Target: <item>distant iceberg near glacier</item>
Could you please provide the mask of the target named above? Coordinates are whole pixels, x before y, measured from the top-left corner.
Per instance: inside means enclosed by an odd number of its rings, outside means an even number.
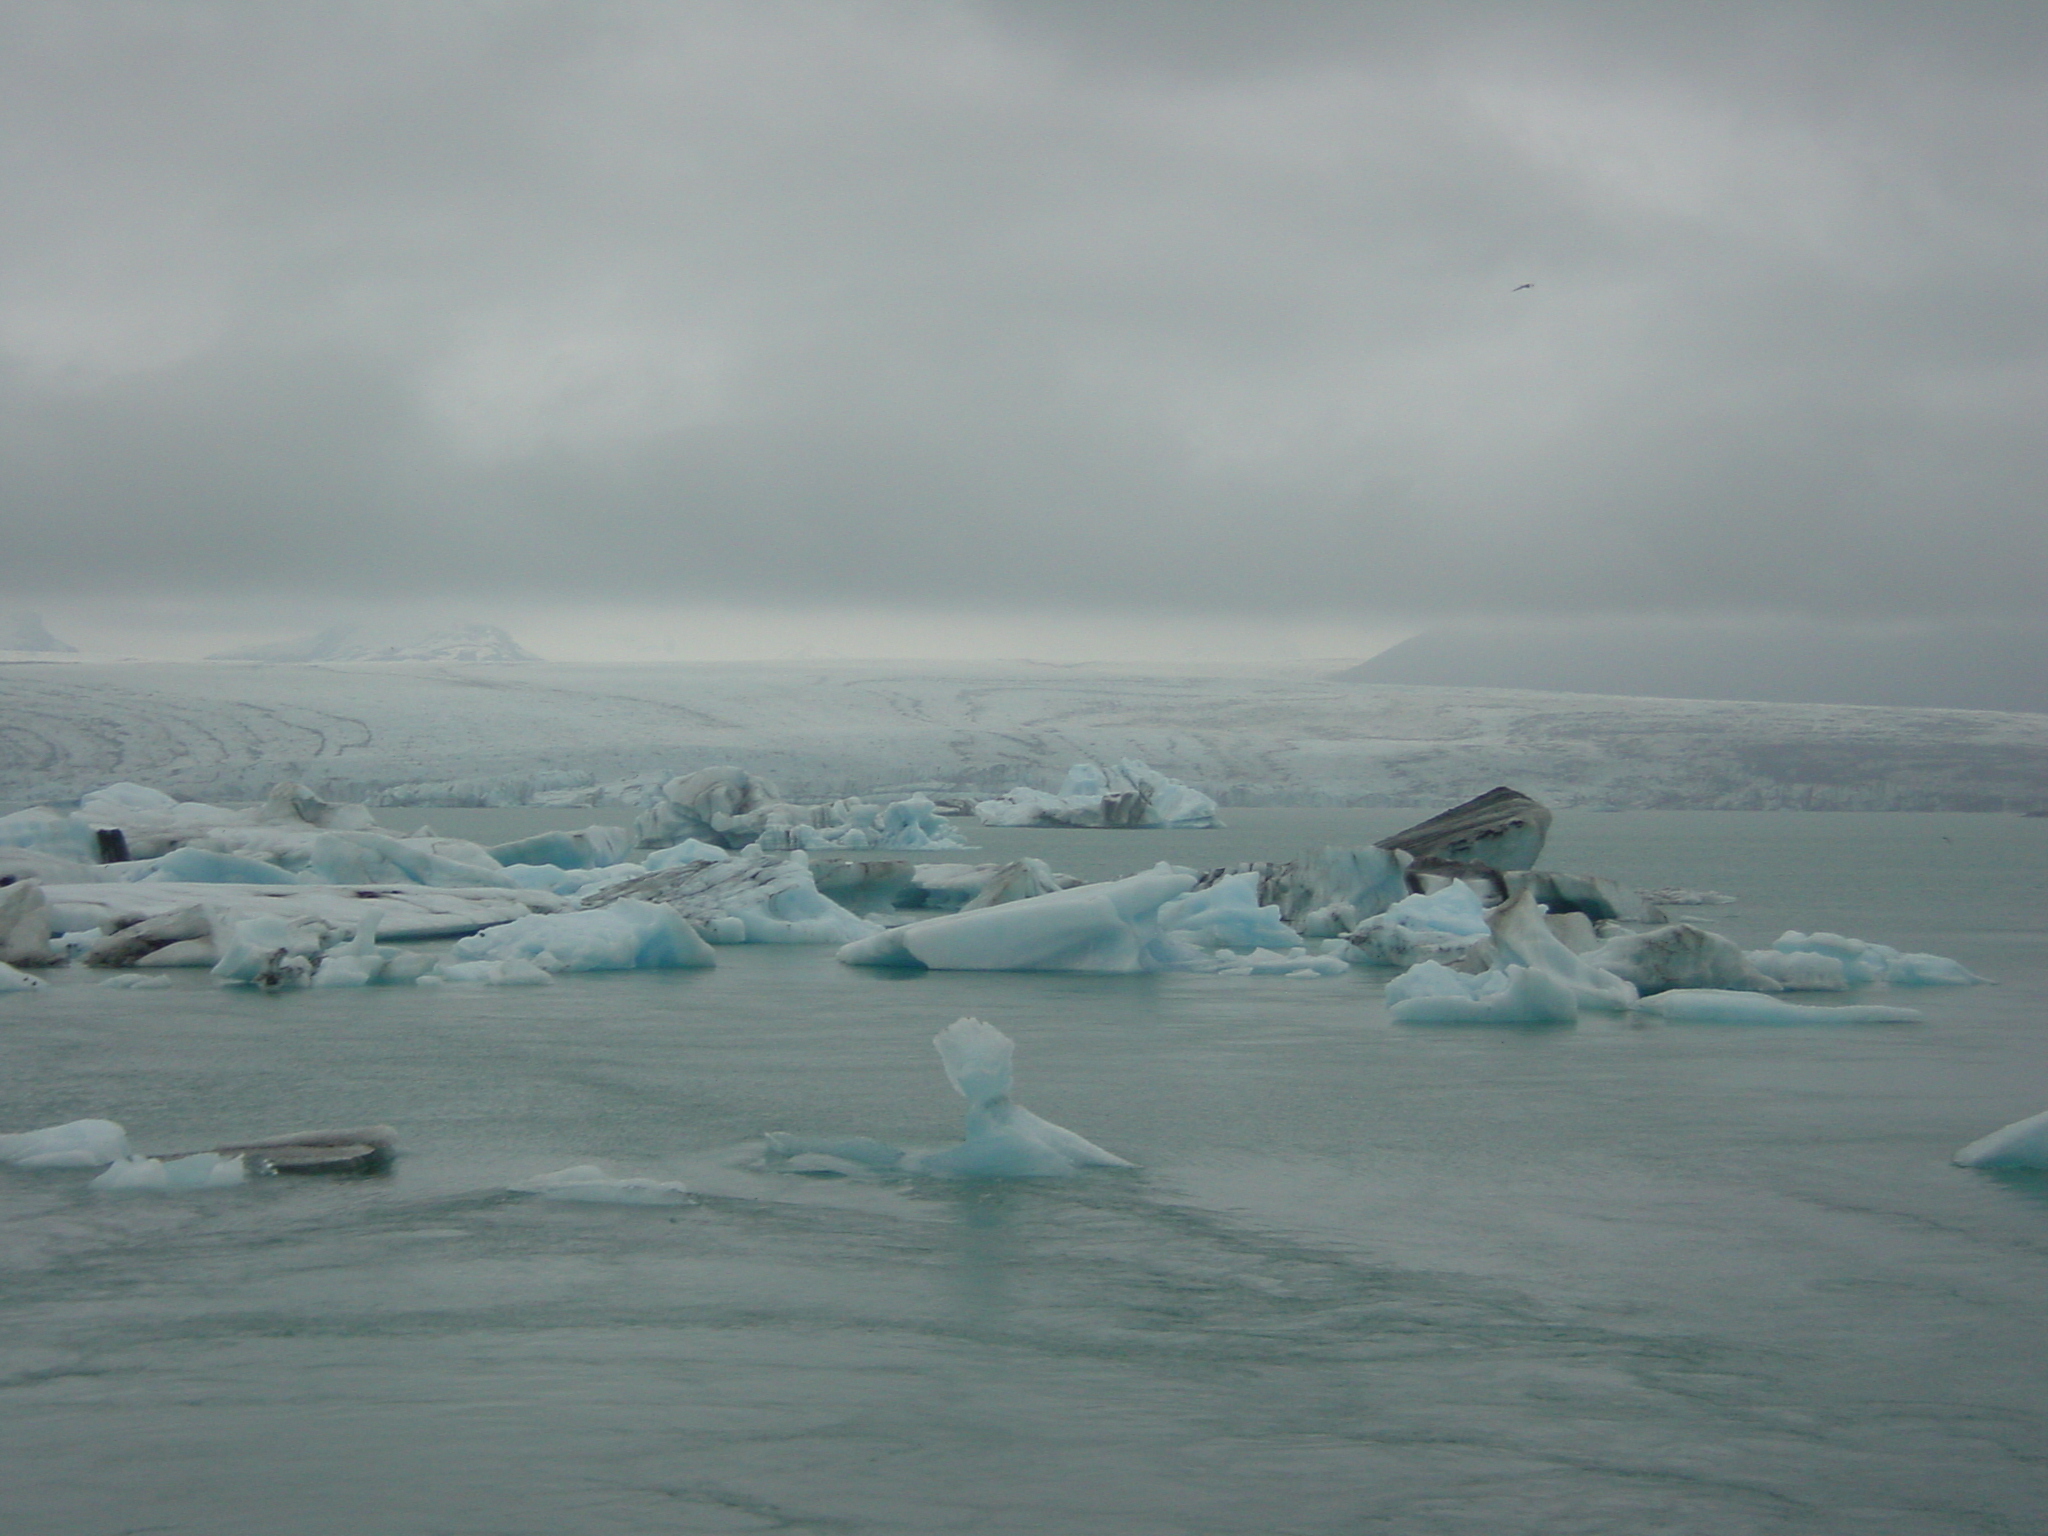
[[[1152,828],[1198,829],[1222,826],[1216,802],[1206,794],[1156,771],[1133,757],[1104,767],[1082,762],[1071,767],[1058,792],[1050,794],[1024,786],[1014,787],[1001,797],[976,803],[973,812],[984,825],[1002,827]]]
[[[260,644],[213,653],[206,660],[287,663],[433,662],[470,664],[540,661],[498,626],[475,622],[459,622],[435,628],[382,635],[361,624],[343,624],[297,639]]]

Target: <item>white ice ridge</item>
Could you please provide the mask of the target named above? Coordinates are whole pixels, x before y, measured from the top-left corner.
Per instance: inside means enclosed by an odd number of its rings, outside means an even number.
[[[1073,1132],[1044,1120],[1011,1100],[1013,1042],[995,1027],[972,1017],[959,1019],[933,1038],[949,1080],[968,1103],[964,1138],[959,1145],[934,1151],[908,1152],[868,1138],[825,1138],[769,1133],[768,1152],[775,1159],[800,1163],[803,1171],[893,1172],[963,1180],[1067,1176],[1090,1167],[1132,1167],[1130,1163]]]
[[[1954,1155],[1953,1162],[1961,1166],[1991,1168],[2048,1169],[2048,1110],[2004,1127],[1965,1146]]]
[[[1642,999],[1638,1005],[1641,1010],[1671,1021],[1780,1025],[1907,1023],[1921,1022],[1924,1016],[1914,1009],[1880,1005],[1811,1006],[1794,1004],[1753,992],[1704,989],[1676,989]]]
[[[24,1132],[0,1135],[0,1163],[35,1169],[100,1167],[132,1155],[124,1128],[119,1123],[102,1119],[84,1119]]]
[[[690,1203],[689,1190],[682,1184],[642,1176],[612,1177],[599,1166],[586,1164],[562,1169],[512,1186],[513,1192],[532,1194],[548,1199],[593,1203],[641,1205],[672,1205]]]
[[[1019,785],[1001,797],[975,803],[974,814],[984,825],[1005,827],[1148,828],[1208,828],[1222,825],[1216,802],[1209,796],[1159,772],[1136,758],[1126,758],[1105,768],[1086,762],[1071,766],[1059,791],[1051,794]]]

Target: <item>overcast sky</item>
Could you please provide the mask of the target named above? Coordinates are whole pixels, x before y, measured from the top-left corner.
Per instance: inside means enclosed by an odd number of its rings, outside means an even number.
[[[2041,614],[2047,557],[2048,6],[1990,3],[1287,4],[1285,0],[298,4],[22,3],[0,7],[0,603],[63,623],[266,638],[365,610],[497,619],[556,654],[579,626],[653,653],[736,624],[755,654],[1027,650],[1031,634],[1063,628],[1043,654],[1258,644],[1344,655],[1448,613],[1640,611],[1905,618]]]

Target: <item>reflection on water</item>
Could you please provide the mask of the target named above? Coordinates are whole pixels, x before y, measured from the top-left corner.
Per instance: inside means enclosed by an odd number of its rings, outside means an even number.
[[[1915,994],[1922,1027],[1761,1030],[1596,1018],[1553,1032],[1395,1028],[1367,972],[1316,983],[1263,978],[987,976],[850,971],[816,950],[725,950],[707,974],[591,976],[536,990],[225,994],[193,975],[160,992],[107,992],[75,977],[0,1004],[0,1127],[109,1114],[152,1151],[320,1124],[391,1121],[406,1153],[380,1181],[274,1180],[182,1199],[89,1195],[82,1176],[1,1172],[0,1497],[21,1532],[815,1532],[1796,1533],[2029,1530],[2044,1504],[2039,1278],[2048,1248],[2048,1176],[1969,1173],[1946,1163],[1956,1146],[2048,1103],[2048,946],[2038,886],[2048,824],[2006,817],[1561,815],[1553,863],[1742,897],[1705,914],[1745,944],[1816,927],[1954,955],[2004,986]],[[1142,1164],[1138,1171],[992,1187],[797,1178],[761,1162],[758,1134],[781,1126],[933,1147],[958,1139],[961,1103],[933,1062],[931,1035],[970,1013],[1016,1038],[1022,1101]],[[1081,874],[1286,853],[1400,824],[1404,813],[1237,812],[1219,834],[983,833],[988,858],[1034,850]],[[691,1185],[697,1203],[672,1209],[561,1204],[506,1193],[535,1174],[586,1161]]]

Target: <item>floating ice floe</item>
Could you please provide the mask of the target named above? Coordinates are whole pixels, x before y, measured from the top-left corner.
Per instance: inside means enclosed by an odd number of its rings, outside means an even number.
[[[974,1018],[962,1018],[933,1039],[950,1082],[968,1103],[964,1140],[954,1148],[912,1153],[866,1137],[836,1138],[769,1133],[768,1154],[796,1171],[901,1173],[962,1180],[1068,1176],[1090,1167],[1132,1167],[1130,1163],[1076,1134],[1043,1119],[1011,1100],[1013,1041],[992,1026]]]
[[[179,1192],[239,1185],[247,1181],[251,1171],[244,1155],[225,1156],[209,1152],[168,1159],[160,1159],[130,1155],[114,1162],[88,1184],[92,1190],[120,1192]]]
[[[1799,1005],[1753,992],[1706,989],[1677,989],[1641,999],[1639,1009],[1670,1021],[1778,1025],[1909,1023],[1920,1022],[1924,1015],[1909,1008],[1873,1005],[1851,1005],[1832,1007]]]
[[[576,1165],[512,1186],[513,1191],[555,1200],[628,1205],[674,1205],[690,1203],[690,1193],[683,1184],[639,1176],[613,1177],[596,1165]]]
[[[877,928],[818,892],[807,855],[799,850],[780,855],[752,845],[722,859],[690,862],[601,888],[582,899],[583,909],[596,909],[626,900],[653,902],[676,910],[712,944],[767,943],[847,943],[874,933]]]
[[[1513,964],[1474,975],[1460,972],[1434,961],[1423,961],[1387,985],[1386,997],[1392,1017],[1403,1023],[1454,1024],[1558,1024],[1576,1022],[1580,1012],[1580,996],[1560,978],[1542,969]]]
[[[1052,794],[1019,785],[1001,797],[976,803],[973,812],[984,825],[1004,827],[1146,828],[1196,829],[1222,826],[1214,799],[1153,769],[1137,759],[1125,759],[1104,768],[1090,762],[1073,765],[1058,792]]]
[[[56,963],[58,957],[52,946],[53,928],[48,904],[39,882],[34,877],[0,884],[0,962],[13,966],[42,966]]]
[[[119,1123],[102,1119],[83,1119],[29,1131],[0,1135],[0,1162],[31,1169],[100,1167],[132,1155],[125,1131]]]
[[[715,952],[684,917],[671,906],[629,898],[592,910],[526,917],[462,938],[453,948],[458,961],[524,959],[550,972],[696,968],[715,966]]]
[[[636,820],[635,832],[641,847],[657,848],[692,838],[732,850],[758,843],[771,851],[836,848],[921,850],[963,847],[939,816],[935,803],[921,795],[882,806],[850,798],[812,806],[785,801],[773,785],[736,766],[707,768],[665,782]]]
[[[626,862],[635,842],[632,833],[623,827],[594,825],[578,831],[548,831],[490,848],[488,852],[500,866],[542,865],[564,870],[591,870]]]
[[[416,985],[431,986],[454,984],[461,986],[550,986],[554,980],[553,974],[532,961],[517,956],[504,959],[459,961],[443,960],[430,972],[416,978]]]
[[[1988,1168],[2031,1169],[2048,1169],[2048,1110],[2040,1114],[2012,1123],[1967,1145],[1954,1154],[1953,1162],[1960,1166]]]

